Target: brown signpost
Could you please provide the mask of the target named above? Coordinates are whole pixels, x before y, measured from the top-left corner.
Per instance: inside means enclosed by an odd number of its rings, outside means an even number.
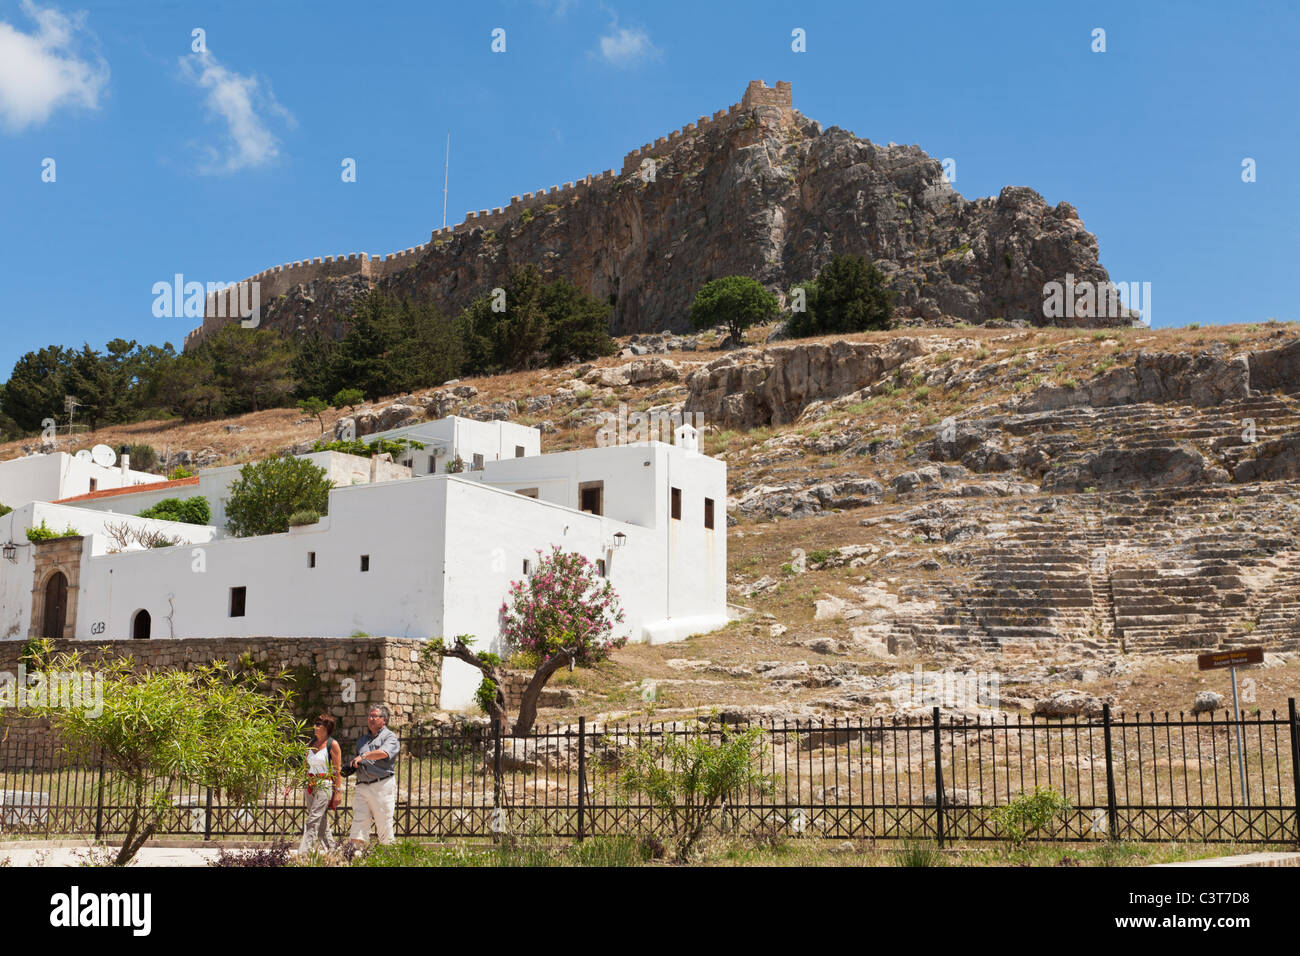
[[[1198,669],[1203,671],[1216,669],[1229,668],[1231,673],[1234,713],[1237,734],[1239,774],[1241,782],[1243,804],[1248,803],[1247,789],[1245,774],[1244,747],[1238,700],[1236,670],[1238,666],[1263,663],[1264,652],[1262,647],[1249,647],[1198,654]]]
[[[1217,669],[1263,663],[1264,652],[1262,647],[1249,647],[1217,652],[1203,653],[1198,655],[1198,670],[1204,670]]]

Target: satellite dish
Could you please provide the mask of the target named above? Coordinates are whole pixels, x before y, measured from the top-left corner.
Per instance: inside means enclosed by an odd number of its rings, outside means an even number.
[[[74,458],[79,461],[86,462],[93,461],[91,451],[84,449],[75,452]]]
[[[93,462],[103,467],[112,467],[116,461],[116,455],[110,446],[102,444],[97,444],[92,449],[90,454]]]

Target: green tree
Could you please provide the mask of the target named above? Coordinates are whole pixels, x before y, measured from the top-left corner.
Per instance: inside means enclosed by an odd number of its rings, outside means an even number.
[[[803,284],[808,296],[806,311],[792,313],[788,328],[792,335],[802,336],[857,332],[890,327],[893,310],[893,292],[888,288],[886,275],[860,255],[835,255],[819,272],[815,282]]]
[[[250,804],[301,761],[300,738],[306,728],[292,716],[290,691],[262,692],[258,689],[266,675],[254,670],[234,677],[222,661],[187,671],[163,670],[135,672],[129,657],[98,666],[103,679],[100,706],[60,706],[62,694],[46,692],[30,710],[47,721],[72,757],[87,760],[102,758],[110,772],[110,786],[118,791],[107,798],[126,807],[126,832],[114,865],[126,865],[159,827],[179,787],[209,788],[222,794],[223,802]],[[37,679],[57,688],[60,675],[77,675],[83,688],[89,668],[76,653],[54,657],[47,669],[37,672]]]
[[[512,270],[501,288],[502,296],[490,292],[473,301],[462,313],[458,321],[465,346],[466,372],[470,374],[492,374],[521,370],[542,364],[549,333],[549,322],[543,305],[544,281],[536,265],[529,264]]]
[[[245,465],[230,489],[230,495],[226,508],[228,530],[233,536],[242,537],[287,532],[290,517],[295,511],[310,510],[324,516],[328,511],[328,493],[332,485],[325,470],[302,458],[282,457]]]
[[[313,396],[305,399],[300,399],[297,404],[298,408],[305,414],[317,418],[320,425],[322,436],[325,431],[325,424],[323,418],[323,412],[329,408],[329,405],[322,399]]]
[[[344,388],[337,391],[332,398],[332,406],[337,409],[347,408],[350,412],[362,404],[366,398],[359,389],[351,388]]]
[[[696,328],[703,329],[722,324],[726,325],[732,338],[739,340],[746,328],[775,316],[780,308],[776,297],[755,280],[744,276],[727,276],[707,282],[697,293],[690,310],[690,318]]]
[[[548,321],[547,356],[550,365],[557,366],[573,361],[583,361],[614,354],[616,346],[609,333],[610,305],[586,294],[562,277],[545,287],[542,297],[542,307]]]
[[[62,418],[72,353],[55,344],[21,356],[15,364],[5,387],[3,412],[25,432],[36,432],[42,428],[42,421],[47,418]]]

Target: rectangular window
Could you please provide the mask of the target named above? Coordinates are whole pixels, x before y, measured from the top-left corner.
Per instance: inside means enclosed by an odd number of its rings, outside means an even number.
[[[671,488],[671,519],[681,520],[681,490],[677,488]]]
[[[516,490],[517,494],[535,499],[539,498],[539,489],[534,487],[535,488],[525,488]]]
[[[244,586],[230,588],[230,617],[240,617],[245,616],[246,610],[246,587]]]
[[[89,481],[89,491],[93,493],[97,490],[97,479],[91,478]]]
[[[714,529],[714,500],[707,497],[704,500],[704,525],[706,529]]]
[[[432,474],[436,473],[436,456],[430,455],[428,461],[428,474]]]
[[[484,455],[477,453],[473,455],[472,464],[472,470],[478,471],[483,469],[484,465]]]
[[[579,483],[579,510],[597,515],[603,515],[603,481]]]
[[[525,451],[524,446],[515,446],[515,457],[520,458],[525,457]]]
[[[360,570],[363,572],[368,572],[370,568],[370,555],[362,555],[360,559]]]
[[[316,554],[313,550],[308,553],[308,568],[316,568]]]
[[[531,572],[531,567],[529,559],[523,559],[522,564],[522,573],[527,577]]]
[[[607,576],[606,569],[606,563],[604,559],[597,559],[596,564],[598,574],[603,577]]]

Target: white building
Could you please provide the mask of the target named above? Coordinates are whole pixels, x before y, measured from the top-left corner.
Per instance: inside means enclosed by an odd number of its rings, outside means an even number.
[[[435,463],[461,454],[466,472],[425,474],[427,464],[416,451],[415,476],[334,487],[327,514],[318,524],[255,538],[229,538],[219,529],[132,518],[103,510],[105,501],[134,512],[141,495],[184,498],[199,491],[150,489],[61,503],[11,501],[15,512],[0,518],[0,545],[10,542],[0,563],[0,637],[52,634],[75,639],[237,637],[345,637],[355,633],[412,638],[474,634],[479,648],[500,651],[500,610],[512,582],[524,579],[553,546],[583,554],[609,576],[626,614],[618,635],[655,644],[722,627],[726,622],[726,464],[698,453],[692,427],[679,428],[677,445],[654,442],[540,455],[540,434],[523,426],[444,419],[414,438],[447,450]],[[444,662],[442,707],[471,708],[478,673],[459,661]],[[182,543],[165,548],[117,547],[109,531],[125,524],[159,530]],[[56,531],[71,526],[82,536],[29,544],[24,531],[43,520]],[[9,464],[0,462],[0,483]]]

